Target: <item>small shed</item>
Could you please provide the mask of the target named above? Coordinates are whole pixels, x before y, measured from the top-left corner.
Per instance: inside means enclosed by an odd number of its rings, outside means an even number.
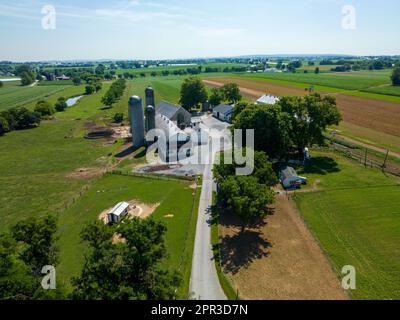
[[[115,223],[119,223],[124,217],[128,215],[130,206],[129,203],[125,202],[119,202],[113,209],[112,208],[108,214],[108,222],[111,224]]]
[[[257,100],[257,104],[268,104],[273,105],[279,102],[280,98],[276,96],[270,94],[266,94],[262,96]]]
[[[221,104],[213,108],[213,116],[218,119],[222,121],[229,122],[231,122],[232,116],[234,110],[234,106],[231,105]]]
[[[298,188],[303,184],[307,183],[307,178],[299,176],[296,172],[294,168],[290,166],[286,167],[280,171],[280,180],[282,184],[285,189],[289,189]]]

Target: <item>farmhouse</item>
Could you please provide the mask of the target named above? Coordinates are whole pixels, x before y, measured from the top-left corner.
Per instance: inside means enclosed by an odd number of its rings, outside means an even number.
[[[169,119],[170,120],[176,123],[179,128],[182,128],[190,126],[191,122],[191,115],[187,110],[182,107],[165,101],[161,101],[156,107],[156,114],[158,115],[162,115]]]
[[[299,176],[298,176],[294,168],[288,166],[280,171],[280,180],[284,188],[287,189],[298,188],[303,184],[307,183],[307,178]]]
[[[262,96],[257,100],[257,104],[268,104],[273,105],[279,101],[280,99],[280,98],[270,94],[266,94]]]
[[[119,223],[129,212],[129,203],[125,202],[120,202],[108,213],[107,218],[108,216],[108,221],[110,224],[115,223]]]
[[[213,109],[213,116],[218,119],[222,121],[229,122],[231,122],[232,116],[232,114],[234,110],[234,106],[231,105],[221,104],[219,105]]]

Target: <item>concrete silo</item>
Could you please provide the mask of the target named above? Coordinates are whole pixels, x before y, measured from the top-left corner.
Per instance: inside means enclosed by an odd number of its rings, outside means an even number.
[[[132,96],[129,100],[129,115],[131,126],[131,131],[133,139],[133,147],[136,148],[144,146],[145,140],[144,116],[142,104],[142,99],[137,96]]]
[[[145,91],[146,103],[146,107],[149,106],[155,106],[155,98],[154,91],[152,87],[147,87]]]
[[[146,109],[145,110],[146,120],[145,124],[146,132],[148,132],[151,130],[155,129],[156,125],[155,120],[155,107],[152,105],[147,105]]]

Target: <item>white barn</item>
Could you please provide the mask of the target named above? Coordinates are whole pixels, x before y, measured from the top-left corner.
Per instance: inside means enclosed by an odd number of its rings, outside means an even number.
[[[124,217],[128,215],[130,206],[129,203],[125,202],[119,202],[113,209],[112,208],[108,214],[108,221],[110,224],[115,223],[119,223]]]

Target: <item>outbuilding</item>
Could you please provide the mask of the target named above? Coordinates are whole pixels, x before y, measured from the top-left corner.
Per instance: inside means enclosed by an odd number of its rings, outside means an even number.
[[[234,110],[234,106],[231,105],[221,104],[214,108],[213,109],[213,116],[218,119],[229,123],[231,122],[232,116]]]
[[[279,102],[280,98],[276,96],[270,94],[266,94],[262,96],[257,100],[257,104],[266,104],[273,105]]]
[[[165,101],[162,101],[156,105],[156,114],[161,115],[176,123],[177,126],[182,129],[191,125],[191,115],[187,110],[182,107]]]
[[[115,223],[119,223],[124,217],[128,215],[130,207],[129,203],[125,202],[119,202],[113,209],[112,208],[108,214],[108,222],[111,224]]]
[[[280,171],[280,180],[284,188],[287,189],[299,188],[303,184],[307,183],[307,178],[299,176],[296,172],[294,168],[288,166],[286,167]]]

